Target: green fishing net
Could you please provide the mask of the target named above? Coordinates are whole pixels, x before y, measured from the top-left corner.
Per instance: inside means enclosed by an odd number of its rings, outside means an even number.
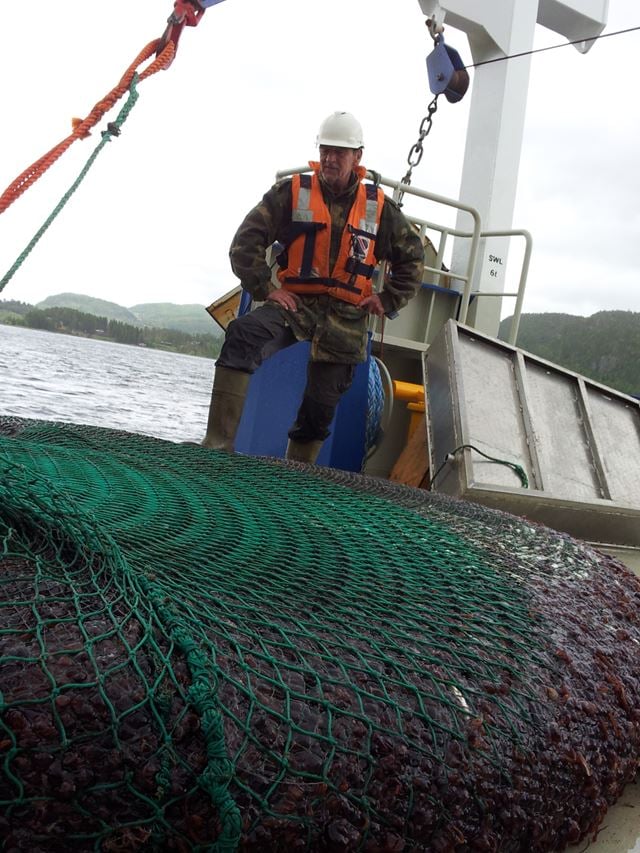
[[[6,851],[367,851],[550,851],[592,834],[640,764],[640,583],[623,566],[570,538],[505,514],[359,475],[225,453],[92,427],[3,418],[0,422],[0,833]]]

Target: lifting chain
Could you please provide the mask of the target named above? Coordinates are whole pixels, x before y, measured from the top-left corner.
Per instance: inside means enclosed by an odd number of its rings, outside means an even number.
[[[439,95],[436,95],[428,106],[427,110],[427,114],[422,120],[419,129],[419,136],[417,142],[412,145],[407,160],[409,167],[407,172],[400,182],[410,186],[413,168],[419,164],[422,158],[423,152],[423,142],[431,130],[434,115],[437,109],[437,102]]]
[[[417,142],[411,146],[407,160],[409,167],[405,175],[401,180],[401,184],[410,185],[413,168],[419,164],[422,158],[423,152],[423,141],[432,129],[433,116],[437,110],[437,102],[439,95],[435,95],[427,109],[427,114],[422,120],[419,129],[419,136]],[[427,19],[426,24],[434,44],[437,44],[437,35],[443,31],[442,21],[438,21],[435,19]],[[404,193],[399,193],[398,203],[401,204]]]

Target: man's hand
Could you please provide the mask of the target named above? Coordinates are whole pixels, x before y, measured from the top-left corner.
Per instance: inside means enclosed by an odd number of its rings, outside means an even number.
[[[266,301],[271,301],[276,303],[285,309],[294,313],[298,311],[298,302],[294,294],[282,289],[275,289],[267,296]]]
[[[379,317],[384,316],[385,312],[380,298],[378,294],[372,294],[371,296],[365,297],[358,303],[358,307],[370,314],[374,314]]]

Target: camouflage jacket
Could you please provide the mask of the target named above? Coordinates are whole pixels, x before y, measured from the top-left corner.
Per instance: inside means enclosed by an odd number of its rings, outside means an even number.
[[[277,240],[284,243],[286,230],[291,221],[292,200],[291,179],[286,179],[272,187],[249,213],[235,235],[230,250],[231,267],[243,286],[257,301],[262,301],[274,287],[270,268],[266,260],[267,249]],[[331,297],[298,296],[301,310],[295,314],[287,313],[287,320],[299,340],[312,340],[312,359],[356,363],[366,358],[366,333],[370,316],[361,309]],[[385,312],[402,309],[419,289],[423,273],[423,249],[419,236],[393,201],[385,196],[376,243],[375,255],[378,261],[388,260],[390,269],[380,295]],[[358,182],[354,174],[353,181],[343,193],[335,195],[321,179],[323,195],[332,218],[330,264],[334,264]]]

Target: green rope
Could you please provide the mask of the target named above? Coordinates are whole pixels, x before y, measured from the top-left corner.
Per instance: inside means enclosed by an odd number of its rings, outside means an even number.
[[[529,484],[527,475],[523,467],[517,463],[515,463],[488,455],[473,445],[469,444],[465,444],[457,447],[452,451],[446,455],[445,459],[430,480],[429,486],[430,490],[434,484],[436,479],[448,462],[453,460],[456,454],[467,448],[474,451],[488,460],[495,463],[512,469],[516,473],[520,480],[523,488],[528,488]]]
[[[219,809],[222,831],[215,847],[210,848],[217,853],[233,853],[237,848],[241,831],[241,817],[238,807],[227,790],[233,775],[233,765],[227,756],[224,737],[224,722],[215,700],[217,685],[214,674],[209,673],[205,656],[181,619],[167,603],[166,595],[143,578],[140,583],[158,612],[167,631],[186,658],[193,681],[189,691],[189,701],[201,717],[201,728],[205,739],[207,751],[207,766],[199,778],[200,785],[209,795],[213,804]]]
[[[138,80],[138,75],[134,74],[129,90],[129,96],[114,122],[109,123],[106,130],[101,133],[102,139],[89,158],[77,178],[16,260],[0,281],[0,293],[4,289],[53,222],[65,206],[86,176],[98,156],[107,143],[114,137],[119,136],[121,128],[139,97],[136,87]]]

